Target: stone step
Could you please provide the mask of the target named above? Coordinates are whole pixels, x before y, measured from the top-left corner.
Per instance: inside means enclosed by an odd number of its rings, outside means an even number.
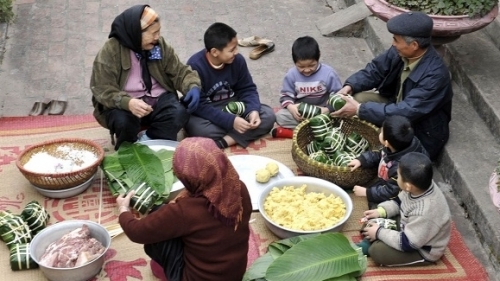
[[[452,119],[450,123],[450,138],[443,151],[438,162],[437,169],[440,173],[442,178],[450,185],[455,197],[460,203],[468,215],[469,220],[473,223],[484,249],[487,253],[493,266],[500,271],[500,242],[500,217],[497,209],[493,204],[488,191],[489,178],[495,167],[500,155],[500,146],[486,124],[468,100],[467,90],[453,82],[454,96],[453,100]]]
[[[481,30],[482,32],[486,33],[498,49],[500,50],[500,19],[498,16],[497,18],[487,26]]]
[[[495,137],[497,141],[500,140],[500,88],[498,84],[500,77],[500,51],[484,32],[477,31],[469,34],[463,35],[457,40],[445,46],[446,50],[444,56],[450,68],[454,80],[464,91],[467,97],[468,102],[472,104],[474,110],[477,111]]]
[[[366,6],[363,2],[361,2],[356,4],[352,5],[329,16],[320,19],[315,23],[322,35],[327,36],[331,36],[345,28],[350,27],[353,33],[356,34],[356,32],[359,28],[355,24],[363,20],[368,16],[372,14],[370,10]]]

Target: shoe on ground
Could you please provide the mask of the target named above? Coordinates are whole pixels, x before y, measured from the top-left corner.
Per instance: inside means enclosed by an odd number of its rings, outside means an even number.
[[[246,38],[238,40],[238,45],[243,47],[247,47],[258,46],[262,44],[264,44],[272,42],[270,39],[263,38],[256,36],[251,36]]]
[[[273,138],[293,138],[293,129],[285,128],[281,127],[277,127],[271,130],[271,134]]]
[[[269,42],[267,43],[258,45],[257,47],[252,50],[251,51],[249,54],[249,58],[254,60],[258,59],[264,55],[273,51],[274,51],[275,45],[273,42]]]

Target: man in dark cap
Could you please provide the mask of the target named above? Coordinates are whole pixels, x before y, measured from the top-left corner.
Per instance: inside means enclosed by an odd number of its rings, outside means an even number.
[[[199,102],[201,84],[198,74],[189,67],[181,62],[173,49],[160,34],[160,21],[157,13],[147,5],[136,5],[124,11],[114,19],[108,39],[97,55],[94,61],[90,85],[93,96],[94,115],[99,124],[110,130],[115,150],[125,141],[131,142],[155,139],[177,140],[177,134],[182,129],[189,119],[189,114],[197,108]],[[178,96],[177,91],[183,93],[182,104]],[[145,126],[147,130],[139,131]],[[116,144],[113,140],[116,133]]]
[[[452,93],[451,80],[448,69],[443,60],[431,44],[431,36],[433,25],[432,19],[424,13],[411,11],[391,18],[387,23],[387,28],[393,35],[392,47],[372,60],[365,68],[352,75],[345,81],[344,86],[338,93],[345,95],[346,105],[341,109],[331,114],[337,117],[351,117],[355,115],[380,127],[387,116],[398,115],[405,116],[410,119],[416,135],[434,161],[449,138],[449,122],[451,118]],[[374,89],[377,91],[371,92],[366,92]]]

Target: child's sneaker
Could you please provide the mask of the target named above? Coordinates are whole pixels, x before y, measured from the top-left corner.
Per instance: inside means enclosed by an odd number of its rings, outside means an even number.
[[[356,246],[360,247],[362,250],[363,254],[369,257],[369,255],[368,250],[371,244],[369,240],[367,239],[363,239],[360,243],[356,243]]]
[[[293,129],[286,128],[280,127],[278,127],[271,130],[271,134],[273,138],[293,138]]]

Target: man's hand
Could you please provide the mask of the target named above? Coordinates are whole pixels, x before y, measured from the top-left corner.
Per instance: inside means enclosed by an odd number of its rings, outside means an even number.
[[[334,117],[341,117],[348,118],[353,116],[357,114],[357,110],[359,105],[359,103],[350,96],[341,96],[346,102],[346,104],[340,109],[336,111],[331,113],[330,115]]]
[[[349,95],[353,94],[352,93],[352,87],[349,85],[347,85],[345,86],[335,93],[337,94],[344,95],[344,96]]]
[[[251,126],[249,122],[248,122],[244,119],[242,117],[236,116],[233,125],[234,130],[242,134],[244,133],[251,128]]]
[[[292,115],[294,119],[298,122],[302,122],[303,120],[303,119],[298,110],[298,104],[290,104],[286,107],[288,110]]]
[[[135,116],[139,118],[144,118],[142,117],[146,116],[152,112],[153,110],[151,106],[143,101],[143,100],[135,98],[132,98],[129,102],[128,106],[131,113]]]
[[[258,111],[252,111],[247,117],[248,122],[250,125],[250,129],[256,129],[261,123],[261,121],[260,116]]]
[[[200,94],[201,96],[200,89],[197,87],[193,87],[188,91],[183,100],[184,103],[186,104],[188,113],[193,113],[198,107],[200,99]]]

